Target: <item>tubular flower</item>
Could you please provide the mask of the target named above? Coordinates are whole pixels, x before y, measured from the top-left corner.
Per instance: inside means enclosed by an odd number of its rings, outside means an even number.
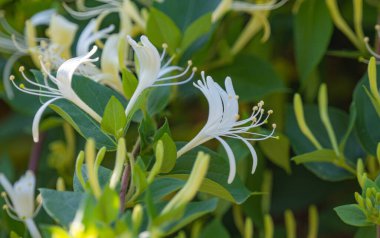
[[[265,117],[265,111],[261,108],[264,104],[263,101],[259,102],[257,106],[253,107],[253,111],[249,118],[243,120],[239,120],[238,107],[238,97],[235,93],[230,76],[225,79],[225,90],[220,87],[210,76],[205,77],[204,72],[202,72],[202,79],[193,85],[198,88],[203,93],[207,100],[209,105],[209,114],[207,122],[203,128],[194,138],[178,151],[177,157],[179,157],[195,147],[204,143],[214,138],[218,140],[223,146],[227,153],[228,159],[229,159],[230,171],[227,182],[231,184],[236,174],[236,164],[233,152],[227,142],[220,137],[232,138],[241,140],[249,149],[253,158],[252,174],[254,173],[257,166],[257,156],[253,146],[248,142],[255,141],[264,140],[268,138],[276,138],[273,136],[276,125],[272,125],[273,129],[269,135],[249,131],[252,129],[260,126],[266,123],[269,116],[273,113],[272,109],[268,111]]]
[[[104,4],[96,7],[86,7],[83,3],[78,4],[78,3],[82,1],[77,1],[78,7],[81,11],[76,11],[72,9],[65,4],[63,5],[66,10],[74,17],[82,20],[91,18],[98,17],[98,26],[100,23],[108,14],[116,12],[119,13],[120,19],[120,32],[127,34],[131,34],[132,30],[132,20],[138,28],[145,29],[146,25],[146,19],[134,3],[130,0],[122,0],[124,1],[112,0],[107,1],[101,0],[96,0],[96,1]]]
[[[196,68],[194,67],[190,76],[185,80],[178,82],[173,82],[165,83],[165,82],[185,76],[191,68],[192,62],[189,60],[188,65],[181,73],[177,75],[164,77],[166,75],[175,71],[182,70],[182,68],[178,66],[169,66],[173,58],[169,59],[163,66],[161,64],[165,56],[166,49],[166,45],[164,45],[164,50],[161,56],[160,56],[158,51],[155,47],[149,40],[146,36],[142,35],[140,39],[141,41],[141,45],[136,42],[129,36],[127,36],[129,43],[132,47],[137,56],[138,62],[140,67],[138,74],[139,81],[137,87],[130,100],[125,111],[127,116],[131,111],[138,98],[144,90],[150,87],[167,86],[174,85],[178,85],[186,83],[190,81],[196,72]]]
[[[47,76],[44,81],[44,83],[38,83],[31,80],[25,75],[23,67],[20,67],[20,71],[24,79],[30,84],[39,88],[39,89],[26,88],[24,84],[17,85],[14,81],[14,76],[11,76],[10,79],[16,88],[23,92],[33,95],[50,98],[50,99],[43,104],[36,113],[35,117],[34,117],[32,129],[34,142],[38,142],[39,137],[39,133],[38,129],[42,114],[48,105],[59,99],[67,99],[89,114],[92,118],[98,122],[101,122],[101,117],[96,112],[80,99],[71,86],[72,77],[76,69],[82,64],[88,62],[93,62],[98,60],[98,58],[94,59],[89,58],[96,52],[97,48],[95,45],[92,50],[88,54],[70,59],[64,62],[58,69],[56,77],[50,74],[50,72],[42,61],[40,63],[43,71]]]
[[[8,213],[11,218],[20,221],[24,222],[28,229],[32,238],[40,238],[41,236],[33,219],[38,213],[41,207],[41,202],[35,210],[35,198],[34,194],[35,186],[35,177],[32,171],[27,171],[25,175],[20,178],[13,187],[4,175],[0,173],[0,183],[3,187],[5,191],[2,195],[4,197],[6,204],[4,208]],[[10,199],[9,201],[8,196]]]
[[[36,32],[35,27],[42,25],[48,25],[53,14],[54,14],[55,10],[49,9],[36,14],[26,21],[26,26],[24,30],[24,36],[12,28],[8,23],[4,17],[4,12],[0,10],[0,24],[5,32],[0,32],[0,51],[6,53],[12,54],[7,61],[4,67],[3,72],[3,80],[6,93],[9,98],[13,98],[14,96],[11,85],[9,83],[8,79],[11,73],[11,70],[15,62],[21,57],[30,54],[34,63],[38,64],[38,55],[35,50],[35,48],[38,44],[41,39],[36,37]]]

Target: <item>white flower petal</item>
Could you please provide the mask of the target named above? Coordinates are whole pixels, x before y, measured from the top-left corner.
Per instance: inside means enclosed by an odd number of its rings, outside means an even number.
[[[39,125],[42,115],[44,111],[48,106],[48,105],[57,100],[63,98],[61,97],[55,97],[57,98],[53,98],[44,103],[38,110],[34,117],[33,121],[32,130],[33,138],[34,142],[38,142],[39,140]]]
[[[73,74],[80,64],[87,62],[93,62],[98,60],[97,58],[95,59],[90,59],[91,56],[97,51],[97,47],[93,46],[92,50],[85,55],[72,58],[64,62],[59,68],[57,72],[57,80],[63,84],[62,86],[67,88],[67,89],[63,88],[60,88],[60,92],[61,91],[63,95],[66,95],[64,91],[68,89],[69,87],[71,90],[71,82]],[[57,86],[60,87],[60,85]]]
[[[222,145],[226,151],[229,161],[230,169],[228,179],[228,183],[231,184],[234,179],[236,175],[236,164],[235,157],[231,148],[223,139],[217,136],[218,137],[215,137]]]
[[[15,197],[15,193],[13,188],[11,184],[8,180],[4,174],[0,173],[0,183],[4,189],[11,199],[13,202],[13,200]]]
[[[72,43],[73,43],[78,26],[74,23],[71,22],[67,20],[63,17],[59,15],[53,15],[51,19],[50,26],[49,24],[48,34],[52,43],[58,45],[64,49],[64,57],[69,58],[71,54],[69,54]]]
[[[30,19],[31,23],[35,26],[44,25],[49,25],[51,18],[55,13],[56,12],[55,9],[49,9],[47,10],[46,10],[39,12],[31,17]]]
[[[161,61],[158,51],[154,46],[148,39],[145,35],[140,38],[142,45],[137,44],[130,36],[127,36],[128,41],[132,47],[135,52],[137,56],[140,68],[139,73],[139,87],[144,89],[149,87],[153,85],[157,79],[160,71]]]

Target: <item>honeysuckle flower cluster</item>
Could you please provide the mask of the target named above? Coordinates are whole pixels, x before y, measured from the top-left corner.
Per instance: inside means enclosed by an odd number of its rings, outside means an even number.
[[[257,166],[257,155],[253,147],[248,141],[255,141],[264,140],[268,138],[274,138],[273,135],[277,124],[272,125],[272,130],[270,134],[265,134],[249,131],[252,129],[260,126],[266,123],[269,117],[273,112],[272,110],[267,111],[266,116],[263,108],[264,102],[262,101],[258,103],[258,105],[253,107],[251,116],[246,119],[240,120],[239,112],[238,97],[236,94],[233,87],[231,78],[227,77],[225,80],[225,90],[218,85],[210,76],[205,77],[205,73],[202,71],[202,80],[199,80],[193,85],[202,92],[208,101],[209,109],[208,119],[205,125],[199,133],[194,138],[178,151],[177,157],[179,157],[191,149],[208,141],[214,138],[218,140],[222,145],[227,153],[228,159],[229,159],[230,171],[227,182],[231,184],[236,174],[236,164],[234,154],[231,148],[228,144],[222,137],[237,139],[241,140],[246,145],[250,151],[253,159],[253,163],[251,172],[254,173]]]
[[[35,197],[35,183],[36,185],[35,177],[32,171],[28,171],[12,186],[11,184],[5,176],[5,175],[0,173],[0,183],[3,188],[6,191],[1,194],[7,204],[3,207],[11,217],[14,219],[25,223],[26,226],[29,231],[32,238],[40,238],[41,236],[39,231],[33,219],[38,213],[41,207],[41,201],[36,209],[35,204],[36,204]]]

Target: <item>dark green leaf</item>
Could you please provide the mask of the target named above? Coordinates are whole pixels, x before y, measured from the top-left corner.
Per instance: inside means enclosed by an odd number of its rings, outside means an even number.
[[[334,208],[334,209],[342,221],[349,225],[362,227],[363,226],[367,226],[374,225],[368,221],[366,216],[359,206],[355,204],[348,204],[350,205],[345,205]]]
[[[228,233],[228,232],[225,227],[220,220],[216,219],[213,220],[213,221],[208,224],[207,225],[202,231],[200,238],[216,237],[221,238],[229,238],[230,236]]]
[[[300,130],[296,121],[292,104],[287,109],[285,129],[285,133],[288,137],[290,139],[291,145],[296,155],[301,155],[310,152],[315,151],[316,149],[303,134]],[[320,119],[319,110],[316,105],[304,105],[304,109],[305,119],[310,129],[322,146],[326,149],[332,149],[326,130]],[[352,178],[352,175],[348,172],[330,163],[316,162],[303,164],[319,177],[326,180],[333,181],[337,181]],[[349,116],[344,112],[334,108],[329,108],[328,112],[338,143],[342,140],[349,126]],[[354,167],[357,159],[363,156],[363,154],[354,134],[352,132],[347,141],[344,152],[345,158],[349,161],[346,161]]]
[[[293,157],[292,160],[293,160],[298,164],[308,163],[313,162],[329,162],[331,163],[339,159],[333,150],[325,149],[321,149],[323,150],[318,150]]]
[[[149,17],[147,23],[147,35],[154,45],[160,46],[165,43],[168,45],[168,51],[173,54],[179,45],[181,38],[181,32],[173,21],[166,15],[162,12],[156,9],[152,8],[150,12]]]
[[[181,44],[181,50],[184,51],[193,43],[199,38],[203,35],[204,35],[210,31],[212,25],[211,18],[211,13],[210,13],[201,17],[195,21],[188,27],[184,33],[184,35]]]
[[[364,87],[369,88],[368,74],[366,73],[356,86],[354,93],[354,105],[356,109],[357,114],[356,125],[356,131],[360,142],[364,149],[369,153],[376,156],[376,151],[377,145],[380,140],[380,127],[374,125],[380,125],[380,118],[377,114],[375,109],[372,104],[370,99],[366,93]],[[377,76],[377,84],[380,85],[380,74],[378,73]],[[380,66],[377,66],[377,71],[380,72]]]
[[[284,84],[281,78],[277,74],[270,63],[252,55],[240,55],[236,57],[234,64],[224,67],[210,73],[214,79],[217,79],[222,85],[226,76],[231,76],[235,90],[242,102],[243,101],[254,101],[260,100],[265,96],[271,93],[285,90]]]
[[[59,191],[48,189],[40,189],[43,201],[43,206],[46,211],[51,217],[62,225],[68,227],[73,220],[77,210],[80,204],[84,197],[84,194],[79,192]]]
[[[296,58],[297,66],[301,79],[305,82],[321,60],[327,49],[333,30],[333,26],[325,1],[315,0],[308,0],[302,4],[295,18],[295,40]],[[318,31],[314,30],[318,28]]]

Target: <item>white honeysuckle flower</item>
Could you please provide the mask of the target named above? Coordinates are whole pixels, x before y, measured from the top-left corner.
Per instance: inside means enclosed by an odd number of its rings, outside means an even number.
[[[78,28],[77,24],[71,22],[66,19],[60,15],[54,14],[51,19],[49,27],[47,33],[49,37],[51,45],[52,43],[55,47],[59,47],[61,52],[61,56],[65,59],[67,59],[71,58],[71,46],[74,41],[76,32],[77,32]]]
[[[79,6],[81,11],[76,11],[67,6],[64,2],[63,7],[74,17],[78,19],[83,20],[92,18],[97,17],[101,20],[105,18],[105,16],[111,13],[119,12],[120,20],[120,31],[130,35],[131,23],[132,20],[139,28],[145,29],[146,25],[146,16],[140,12],[136,5],[130,0],[106,0],[108,1],[100,0],[96,0],[96,1],[104,4],[94,7],[87,7],[83,4],[76,4]]]
[[[138,77],[138,83],[137,87],[130,100],[126,108],[125,112],[127,116],[128,116],[132,109],[138,98],[145,89],[152,87],[165,86],[178,85],[186,83],[190,81],[196,72],[196,68],[194,67],[190,76],[186,79],[182,81],[176,82],[165,82],[182,77],[186,75],[190,69],[192,64],[189,60],[188,65],[181,73],[177,75],[164,77],[166,75],[173,72],[182,70],[182,68],[178,66],[170,66],[173,57],[167,61],[164,65],[160,65],[165,57],[166,49],[166,45],[163,46],[164,50],[161,56],[155,46],[151,43],[147,37],[143,35],[140,39],[141,44],[139,44],[129,36],[127,36],[128,41],[137,56],[139,68]]]
[[[255,3],[242,1],[226,0],[222,0],[214,11],[212,15],[212,21],[214,22],[221,18],[224,14],[230,10],[239,11],[249,13],[251,13],[255,11],[259,11],[272,10],[279,8],[285,4],[289,0],[272,0],[262,3]]]
[[[34,82],[27,77],[24,72],[24,67],[20,67],[20,71],[24,79],[31,85],[38,87],[38,89],[27,88],[24,84],[17,85],[14,81],[14,77],[13,75],[9,78],[16,88],[25,93],[42,97],[51,98],[43,104],[36,113],[35,117],[34,117],[32,129],[34,142],[38,142],[39,138],[39,123],[45,109],[53,102],[60,99],[67,99],[73,103],[88,114],[95,120],[100,123],[101,117],[96,112],[80,99],[73,89],[71,85],[72,78],[77,68],[82,64],[88,62],[94,62],[98,60],[98,58],[93,59],[89,58],[96,52],[97,48],[95,45],[90,52],[83,56],[72,58],[66,61],[58,68],[56,77],[50,74],[50,71],[43,61],[40,62],[43,72],[46,76],[43,83]]]
[[[81,33],[77,42],[76,48],[76,52],[77,56],[86,54],[89,50],[90,46],[96,41],[100,39],[105,38],[109,35],[108,34],[114,30],[114,25],[111,25],[101,30],[97,31],[97,24],[95,19],[92,19],[83,30]]]
[[[112,88],[122,94],[123,94],[123,88],[121,79],[119,74],[121,67],[119,59],[119,44],[121,40],[123,40],[119,34],[114,34],[109,37],[105,43],[102,53],[101,58],[101,73],[98,81]]]
[[[4,12],[0,10],[0,24],[5,32],[0,32],[0,51],[6,53],[12,54],[7,61],[3,69],[3,81],[5,90],[8,98],[12,99],[14,95],[11,85],[7,79],[8,79],[11,73],[12,68],[15,62],[21,57],[30,54],[34,63],[38,63],[38,54],[36,54],[35,48],[38,44],[41,39],[36,37],[36,32],[35,27],[43,25],[48,25],[52,16],[55,12],[54,8],[37,13],[30,18],[30,19],[26,21],[26,25],[24,31],[24,36],[11,27],[4,17]]]
[[[253,112],[247,119],[239,120],[239,113],[238,97],[235,93],[230,76],[225,79],[225,90],[221,87],[209,76],[205,77],[204,72],[202,72],[202,80],[199,80],[193,85],[202,91],[208,102],[209,108],[209,114],[207,122],[201,131],[189,142],[176,153],[178,158],[195,147],[200,145],[214,138],[218,140],[222,144],[226,151],[229,160],[230,170],[227,182],[231,184],[236,174],[236,164],[234,155],[232,150],[225,140],[220,137],[232,138],[241,140],[249,149],[253,158],[252,174],[254,173],[257,165],[257,155],[250,141],[255,141],[264,140],[268,138],[277,138],[273,136],[276,126],[275,124],[272,125],[273,129],[269,135],[249,131],[252,129],[260,126],[266,123],[268,118],[273,113],[272,109],[268,111],[266,116],[264,116],[265,112],[262,108],[264,104],[263,101],[259,102],[257,106],[253,107]]]
[[[32,171],[27,171],[24,176],[23,176],[12,186],[4,174],[0,173],[0,183],[5,191],[2,195],[5,200],[6,204],[4,207],[7,212],[11,218],[20,221],[24,222],[28,229],[32,238],[40,238],[41,236],[36,225],[33,220],[33,219],[38,213],[41,207],[41,202],[36,209],[35,206],[35,183],[36,185],[35,177]],[[9,201],[8,196],[10,199]]]

